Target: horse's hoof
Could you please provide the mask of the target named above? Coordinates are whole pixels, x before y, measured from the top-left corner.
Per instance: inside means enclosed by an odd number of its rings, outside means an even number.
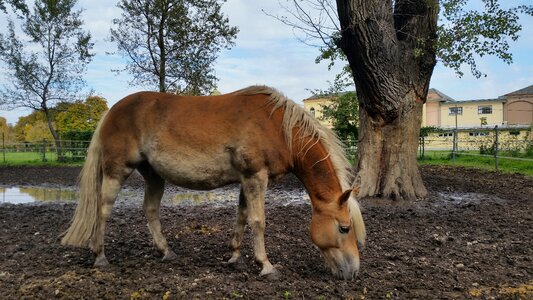
[[[162,259],[163,262],[166,262],[171,261],[177,258],[177,255],[171,250],[169,250],[164,256]]]
[[[279,271],[275,269],[271,272],[266,274],[260,274],[261,278],[263,278],[269,281],[277,281],[279,280],[281,275]]]
[[[101,268],[109,266],[109,263],[105,256],[103,257],[97,257],[95,261],[94,266],[95,267]]]
[[[233,269],[239,271],[241,271],[245,269],[245,264],[244,260],[240,255],[238,258],[234,258],[232,257],[228,262],[228,266]]]

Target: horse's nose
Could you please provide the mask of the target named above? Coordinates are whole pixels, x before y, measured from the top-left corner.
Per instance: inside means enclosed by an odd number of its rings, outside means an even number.
[[[353,257],[348,255],[344,255],[337,263],[332,269],[333,274],[338,278],[344,280],[354,280],[357,275],[359,270],[359,266],[358,259],[353,258]]]

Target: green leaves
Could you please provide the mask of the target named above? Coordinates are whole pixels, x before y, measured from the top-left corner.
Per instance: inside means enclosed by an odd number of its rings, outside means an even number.
[[[221,6],[224,1],[206,0],[121,0],[117,6],[123,10],[121,17],[113,20],[114,26],[111,30],[111,40],[117,43],[118,53],[129,60],[125,69],[116,71],[127,71],[133,75],[132,85],[140,85],[157,89],[162,92],[170,91],[179,93],[196,94],[206,94],[214,89],[216,82],[213,65],[218,56],[219,51],[223,48],[230,48],[234,43],[238,29],[229,25],[229,21],[221,11]]]
[[[355,92],[345,92],[334,96],[331,99],[332,104],[322,106],[322,119],[330,121],[334,130],[340,139],[344,141],[356,141],[358,136],[357,130],[358,124],[358,101]]]
[[[512,63],[512,57],[509,42],[517,40],[522,27],[519,23],[519,18],[521,14],[533,15],[533,6],[522,5],[506,9],[501,8],[499,1],[493,0],[483,0],[483,8],[479,10],[466,10],[467,0],[449,0],[443,2],[442,9],[443,20],[438,28],[438,37],[437,54],[443,64],[455,70],[456,74],[463,76],[462,65],[468,65],[473,75],[479,78],[485,75],[477,68],[476,59],[489,55],[495,56],[507,63]]]

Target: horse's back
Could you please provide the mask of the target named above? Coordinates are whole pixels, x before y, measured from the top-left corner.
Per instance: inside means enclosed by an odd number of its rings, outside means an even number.
[[[135,166],[144,161],[148,162],[157,173],[176,184],[192,188],[207,189],[238,181],[242,175],[256,172],[268,166],[270,175],[287,172],[289,164],[287,147],[281,130],[281,116],[277,113],[272,114],[272,108],[268,103],[268,94],[246,95],[229,94],[216,96],[181,96],[152,92],[139,92],[122,99],[109,111],[102,125],[101,138],[108,166],[124,164]]]

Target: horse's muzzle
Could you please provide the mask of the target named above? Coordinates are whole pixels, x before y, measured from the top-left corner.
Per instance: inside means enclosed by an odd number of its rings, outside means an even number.
[[[353,280],[357,276],[359,269],[359,256],[351,253],[344,253],[337,249],[329,249],[321,251],[325,259],[326,263],[330,268],[331,272],[339,279],[346,280]]]

